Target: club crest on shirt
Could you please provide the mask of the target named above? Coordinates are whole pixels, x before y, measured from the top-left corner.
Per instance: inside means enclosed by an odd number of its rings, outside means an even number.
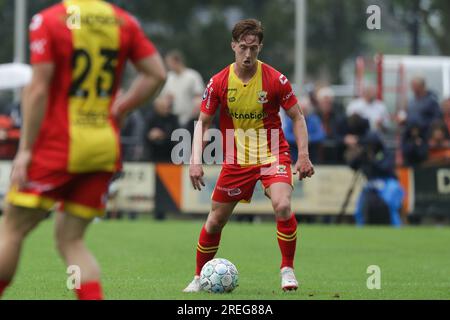
[[[284,165],[278,165],[277,168],[278,172],[277,170],[277,175],[286,175],[287,173],[287,167]]]
[[[257,93],[258,97],[258,103],[261,104],[265,104],[269,102],[267,98],[268,92],[264,91],[261,91]]]

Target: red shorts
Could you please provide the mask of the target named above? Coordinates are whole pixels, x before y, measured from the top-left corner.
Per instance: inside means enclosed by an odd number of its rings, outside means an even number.
[[[212,198],[213,201],[221,203],[243,202],[250,203],[253,195],[255,186],[259,180],[262,184],[265,191],[272,185],[276,183],[285,183],[293,186],[293,178],[290,159],[286,159],[272,165],[245,167],[235,167],[225,166],[223,167],[217,182]]]
[[[67,172],[55,171],[48,169],[31,165],[28,171],[28,185],[23,189],[19,190],[13,186],[8,193],[6,199],[11,205],[33,209],[52,210],[58,203],[60,210],[85,219],[90,219],[103,216],[105,211],[108,187],[113,175],[111,172],[102,172],[78,174],[72,174]]]

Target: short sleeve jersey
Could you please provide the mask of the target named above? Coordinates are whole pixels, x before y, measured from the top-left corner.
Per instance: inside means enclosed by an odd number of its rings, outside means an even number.
[[[110,110],[120,84],[126,60],[134,62],[155,54],[156,50],[151,41],[147,39],[136,19],[122,9],[101,0],[69,0],[55,5],[41,12],[33,17],[30,26],[30,40],[31,64],[52,63],[55,69],[51,85],[46,114],[33,151],[33,161],[51,169],[66,171],[72,173],[81,173],[101,171],[112,172],[120,166],[120,152],[119,129],[111,115]]]
[[[245,84],[238,78],[234,70],[234,63],[212,77],[204,93],[201,111],[209,115],[214,115],[220,107],[220,125],[223,138],[223,150],[225,165],[242,167],[269,164],[275,162],[281,156],[289,156],[289,146],[283,133],[281,119],[279,113],[281,108],[288,110],[297,105],[298,101],[290,83],[284,75],[265,63],[258,61],[257,72],[251,80]]]

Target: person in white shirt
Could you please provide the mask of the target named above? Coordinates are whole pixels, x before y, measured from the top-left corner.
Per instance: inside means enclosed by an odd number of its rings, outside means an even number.
[[[369,121],[372,132],[373,131],[383,132],[388,128],[390,120],[390,116],[384,103],[376,98],[377,92],[376,87],[372,86],[367,86],[364,90],[362,97],[352,101],[347,108],[347,116],[349,117],[356,114]]]
[[[173,108],[172,112],[177,116],[181,127],[186,127],[191,120],[198,118],[202,96],[205,89],[203,80],[200,74],[196,71],[186,67],[182,53],[176,50],[175,50],[168,53],[165,57],[165,61],[168,68],[169,69],[167,81],[160,95],[168,95],[172,97],[173,101]]]

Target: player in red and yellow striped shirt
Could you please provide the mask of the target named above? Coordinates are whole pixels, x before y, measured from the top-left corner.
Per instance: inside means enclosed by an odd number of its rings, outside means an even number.
[[[277,236],[282,256],[281,270],[282,290],[293,290],[299,287],[293,270],[297,236],[297,222],[291,210],[291,197],[293,184],[289,146],[282,132],[279,112],[282,107],[292,119],[299,152],[294,174],[298,173],[301,180],[314,174],[314,169],[309,159],[308,150],[308,137],[305,121],[290,83],[286,77],[268,65],[258,60],[258,55],[262,48],[263,30],[259,21],[251,19],[239,22],[234,28],[233,33],[232,48],[235,54],[235,62],[214,76],[209,83],[204,95],[199,122],[195,132],[190,170],[190,176],[195,189],[200,190],[203,184],[202,151],[204,133],[209,129],[215,112],[220,106],[220,122],[223,139],[224,155],[224,164],[212,197],[212,209],[202,230],[197,248],[197,265],[194,279],[184,291],[189,292],[200,291],[199,275],[204,264],[213,258],[218,250],[222,230],[238,202],[250,202],[256,183],[260,180],[267,195],[271,200],[277,220]]]
[[[166,75],[162,60],[154,46],[145,36],[137,21],[129,14],[115,6],[100,0],[68,0],[51,7],[34,16],[30,26],[31,63],[33,67],[33,78],[23,97],[23,125],[19,151],[14,162],[5,212],[0,228],[0,295],[13,278],[18,263],[21,245],[24,238],[46,215],[56,204],[63,213],[56,216],[56,237],[60,253],[67,264],[81,267],[81,287],[76,290],[79,299],[100,299],[102,295],[99,280],[100,272],[94,258],[85,247],[83,239],[86,228],[94,217],[103,216],[108,185],[112,176],[121,166],[119,131],[119,124],[125,115],[159,91],[163,85]],[[116,99],[116,93],[120,84],[126,60],[133,62],[139,75],[128,92]]]

